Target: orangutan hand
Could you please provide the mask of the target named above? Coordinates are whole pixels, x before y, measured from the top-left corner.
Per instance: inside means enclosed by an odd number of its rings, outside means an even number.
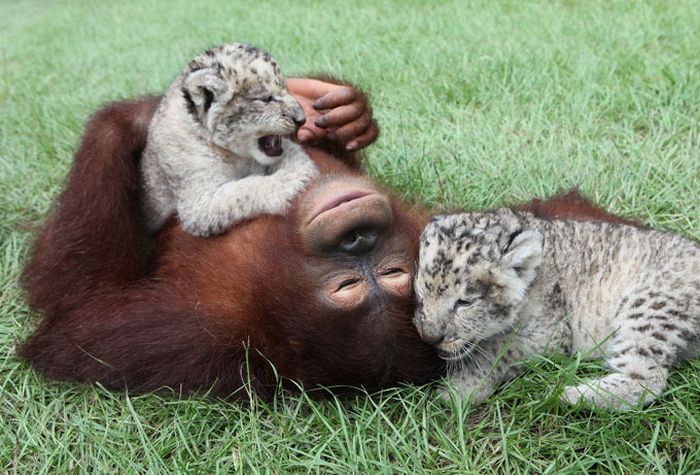
[[[365,95],[351,86],[339,85],[320,80],[303,78],[289,78],[288,83],[288,88],[291,94],[298,100],[306,115],[306,122],[297,132],[297,140],[302,143],[314,143],[325,139],[334,141],[349,151],[359,150],[375,141],[378,135],[378,128],[372,117],[372,112]]]

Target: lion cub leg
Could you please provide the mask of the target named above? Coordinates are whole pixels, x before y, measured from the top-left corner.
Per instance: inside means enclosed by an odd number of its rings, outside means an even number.
[[[513,378],[520,372],[520,367],[515,364],[523,359],[525,355],[520,346],[507,335],[498,335],[474,347],[469,354],[459,360],[451,361],[447,359],[447,366],[449,379],[443,387],[438,390],[441,397],[446,400],[450,399],[450,387],[454,388],[461,397],[475,403],[480,402],[488,398],[500,384]]]
[[[620,326],[608,348],[607,364],[613,372],[601,378],[566,388],[562,397],[567,402],[575,404],[582,400],[604,409],[624,410],[641,403],[645,405],[650,403],[664,391],[671,368],[681,355],[688,350],[693,331],[687,305],[669,297],[664,298],[660,292],[651,292],[647,295],[641,295],[622,308],[614,321]]]
[[[183,183],[177,206],[178,215],[184,229],[196,236],[204,237],[225,232],[233,225],[250,218],[265,214],[282,214],[286,212],[292,199],[303,190],[310,179],[318,173],[314,163],[299,147],[291,150],[275,167],[270,175],[254,175],[218,184],[214,181],[191,174]]]
[[[319,174],[314,163],[301,147],[290,142],[290,148],[284,158],[275,165],[271,175],[265,176],[275,188],[267,187],[263,195],[259,197],[260,205],[267,214],[281,214],[286,211],[291,200],[304,189],[311,178]]]

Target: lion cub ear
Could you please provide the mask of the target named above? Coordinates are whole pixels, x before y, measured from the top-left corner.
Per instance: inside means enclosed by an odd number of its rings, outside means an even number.
[[[504,251],[501,263],[504,267],[512,269],[523,282],[528,287],[536,275],[536,271],[541,263],[544,243],[544,238],[542,234],[535,230],[529,229],[513,233],[510,237],[509,243]]]
[[[195,116],[198,120],[206,125],[206,117],[213,105],[219,103],[224,96],[231,96],[230,88],[220,75],[217,69],[210,67],[205,67],[187,72],[183,79],[181,90],[188,107],[189,112]]]

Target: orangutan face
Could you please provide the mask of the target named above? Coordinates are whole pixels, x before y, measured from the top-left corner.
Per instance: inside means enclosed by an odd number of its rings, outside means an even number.
[[[401,380],[420,381],[435,377],[441,367],[433,351],[420,340],[411,322],[414,306],[412,286],[414,261],[417,254],[417,237],[422,229],[423,219],[407,211],[405,207],[364,178],[330,175],[320,179],[302,197],[290,216],[290,227],[296,231],[290,242],[295,254],[302,257],[285,270],[284,282],[290,305],[275,317],[287,336],[287,343],[293,354],[295,363],[291,369],[300,380],[326,384],[351,384],[374,388]]]
[[[413,261],[411,236],[416,229],[409,228],[397,234],[391,202],[389,198],[364,179],[329,177],[314,186],[302,202],[295,217],[303,249],[310,255],[322,258],[325,277],[320,279],[323,283],[317,290],[318,297],[338,312],[350,311],[372,303],[373,299],[383,299],[392,296],[411,299],[412,293],[412,275]]]
[[[156,260],[157,280],[177,287],[176,293],[189,301],[184,305],[203,313],[202,325],[232,352],[243,353],[244,347],[248,348],[247,364],[251,365],[257,381],[263,386],[270,386],[278,376],[309,386],[362,386],[371,390],[402,382],[426,382],[440,375],[442,366],[435,349],[421,340],[412,322],[414,307],[412,284],[418,239],[426,218],[380,189],[362,176],[346,172],[322,175],[298,198],[287,216],[264,216],[237,225],[225,235],[203,239],[194,238],[175,226],[170,227],[158,249],[164,253]]]

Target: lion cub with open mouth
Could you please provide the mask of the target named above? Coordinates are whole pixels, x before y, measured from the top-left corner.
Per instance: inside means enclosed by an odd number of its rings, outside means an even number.
[[[277,64],[268,54],[247,44],[231,43],[211,49],[193,59],[167,90],[150,124],[147,142],[140,164],[145,193],[143,209],[147,230],[156,232],[172,214],[176,213],[184,229],[193,235],[203,237],[221,233],[236,223],[260,214],[281,214],[287,209],[290,201],[317,172],[315,165],[298,144],[292,141],[293,134],[306,121],[303,109],[288,91]]]

